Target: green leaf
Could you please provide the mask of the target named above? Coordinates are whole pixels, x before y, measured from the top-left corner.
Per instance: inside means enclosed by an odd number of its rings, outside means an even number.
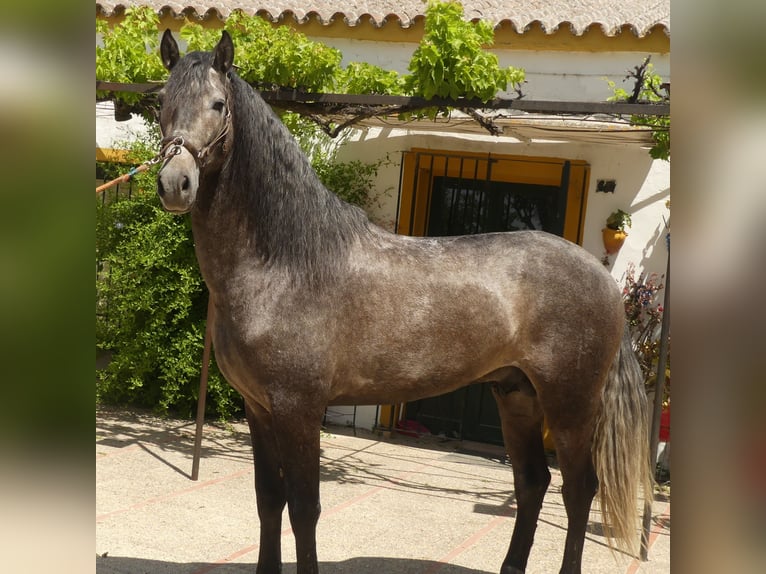
[[[523,70],[511,69],[513,74],[503,72],[499,67],[497,56],[483,49],[493,43],[493,28],[486,20],[474,24],[463,19],[463,8],[458,2],[437,2],[430,0],[426,12],[425,33],[408,66],[410,74],[406,76],[403,84],[408,93],[429,99],[436,95],[455,97],[479,97],[484,101],[492,99],[499,90],[506,90],[510,82],[516,87],[525,80]]]
[[[653,146],[649,149],[649,153],[652,158],[670,161],[670,117],[633,115],[630,122],[634,125],[643,125],[652,128]],[[649,62],[644,75],[644,80],[639,92],[639,101],[650,102],[662,101],[664,99],[659,95],[662,78],[654,70],[653,65]],[[606,101],[615,102],[626,101],[632,96],[623,88],[617,87],[615,82],[611,80],[606,80],[608,87],[612,92],[612,96],[608,97]]]

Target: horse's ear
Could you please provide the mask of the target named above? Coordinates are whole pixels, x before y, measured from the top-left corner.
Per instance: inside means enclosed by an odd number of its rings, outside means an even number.
[[[226,74],[230,69],[232,67],[234,55],[234,46],[231,37],[227,31],[223,29],[221,38],[215,48],[214,57],[213,68],[222,74]]]
[[[178,46],[170,30],[166,28],[161,41],[160,52],[163,65],[170,71],[180,59]]]

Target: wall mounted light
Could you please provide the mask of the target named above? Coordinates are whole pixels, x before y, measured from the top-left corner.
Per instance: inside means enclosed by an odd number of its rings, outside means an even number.
[[[596,192],[610,193],[614,193],[616,186],[616,180],[609,180],[599,179],[597,181]]]

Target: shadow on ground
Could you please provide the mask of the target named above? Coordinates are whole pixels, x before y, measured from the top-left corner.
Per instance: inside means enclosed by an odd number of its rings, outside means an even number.
[[[344,454],[328,457],[322,448],[320,471],[320,480],[344,484],[374,484],[390,490],[397,490],[442,498],[446,502],[480,494],[475,491],[430,484],[423,477],[444,474],[442,463],[451,463],[450,473],[459,472],[464,478],[473,475],[477,482],[484,484],[474,511],[493,516],[515,516],[515,499],[513,494],[511,469],[502,448],[458,441],[445,441],[436,437],[413,438],[399,435],[385,438],[366,430],[330,425],[324,432],[327,439],[332,442],[333,435],[354,435],[368,440],[359,449],[349,448]],[[136,410],[128,411],[102,407],[96,427],[97,455],[99,446],[121,449],[129,447],[140,449],[181,475],[190,478],[195,422],[186,420],[163,419],[147,411]],[[207,422],[203,437],[201,453],[203,467],[207,458],[227,459],[252,465],[252,451],[245,421],[236,421],[230,426]],[[420,469],[416,475],[395,477],[392,471],[395,462],[410,462],[419,461]],[[508,469],[507,476],[494,481],[488,479],[481,467],[497,468],[504,466]],[[396,454],[388,452],[374,452],[379,443],[399,444],[410,448]],[[443,452],[443,456],[425,461],[419,453],[420,449]],[[170,454],[187,456],[187,460],[182,462]],[[551,485],[549,492],[559,491],[559,487]]]
[[[483,570],[478,570],[436,561],[382,557],[357,557],[338,562],[320,562],[319,569],[321,574],[494,574]],[[204,574],[211,571],[217,574],[254,574],[256,564],[181,563],[117,556],[96,556],[96,574]],[[297,566],[293,563],[285,563],[281,574],[294,574]]]

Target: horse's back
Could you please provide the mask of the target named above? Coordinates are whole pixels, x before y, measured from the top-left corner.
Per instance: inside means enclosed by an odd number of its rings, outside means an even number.
[[[590,300],[599,305],[615,307],[619,305],[619,294],[615,281],[599,261],[581,247],[561,237],[541,231],[520,231],[445,237],[423,237],[390,236],[367,255],[373,266],[382,266],[392,273],[411,274],[417,281],[456,284],[480,284],[496,290],[507,291],[507,296],[514,299],[518,295],[531,296],[555,307],[570,302]]]

